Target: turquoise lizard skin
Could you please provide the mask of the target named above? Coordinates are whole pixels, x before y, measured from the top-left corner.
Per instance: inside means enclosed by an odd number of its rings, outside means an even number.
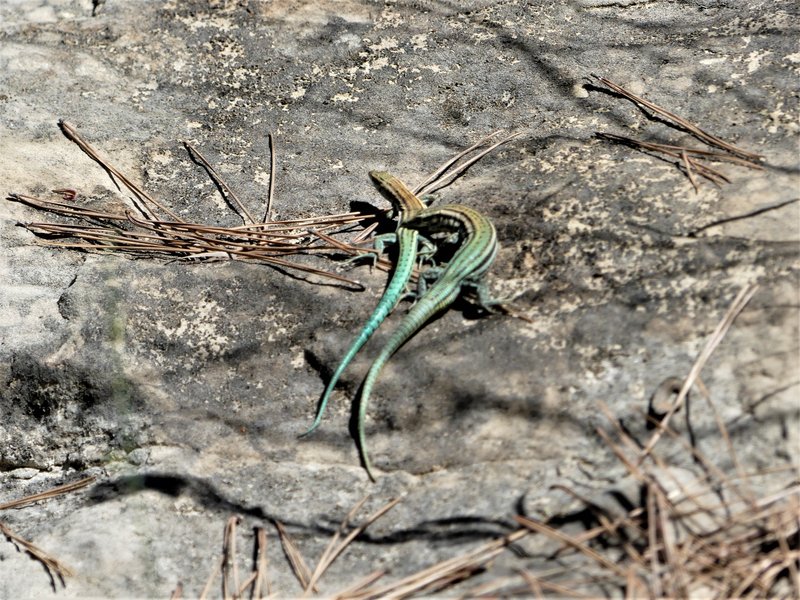
[[[386,172],[372,170],[369,174],[377,188],[392,204],[395,211],[398,215],[399,225],[397,232],[398,254],[392,277],[376,307],[357,337],[352,343],[330,379],[319,403],[315,419],[311,427],[302,435],[308,435],[318,427],[325,409],[335,385],[346,368],[404,294],[417,258],[418,232],[414,229],[402,227],[403,223],[425,208],[421,200],[415,195],[397,178]]]
[[[461,241],[461,245],[445,268],[439,272],[435,282],[412,308],[375,359],[363,383],[358,416],[357,433],[362,461],[370,479],[375,480],[367,451],[364,426],[369,397],[382,369],[394,353],[435,315],[450,305],[458,296],[463,285],[477,289],[481,303],[488,305],[494,301],[484,301],[485,289],[481,280],[495,258],[498,248],[496,231],[491,221],[473,209],[464,206],[452,204],[423,210],[403,222],[401,229],[418,230],[435,233],[455,231]]]

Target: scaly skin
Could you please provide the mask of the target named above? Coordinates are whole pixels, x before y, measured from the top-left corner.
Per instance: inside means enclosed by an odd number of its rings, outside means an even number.
[[[386,317],[397,304],[404,293],[417,258],[418,234],[416,230],[402,227],[403,223],[425,208],[425,204],[398,179],[389,173],[380,171],[371,171],[369,175],[382,194],[391,202],[399,220],[399,226],[397,232],[398,254],[392,277],[376,307],[357,337],[352,343],[330,379],[319,403],[315,419],[311,427],[302,435],[308,435],[319,426],[324,411],[335,386],[343,372],[359,351]]]
[[[496,231],[490,220],[471,208],[455,204],[425,209],[403,223],[401,229],[422,230],[426,232],[441,232],[456,231],[462,240],[461,245],[434,283],[412,308],[375,359],[363,383],[359,408],[357,432],[362,461],[370,479],[375,480],[367,451],[364,426],[369,397],[382,369],[394,353],[435,315],[450,305],[458,296],[463,285],[475,287],[481,290],[481,279],[493,262],[498,248]]]

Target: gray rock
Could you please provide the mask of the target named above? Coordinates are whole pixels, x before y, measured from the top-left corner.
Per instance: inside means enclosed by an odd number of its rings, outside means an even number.
[[[273,269],[241,262],[194,264],[51,248],[15,224],[50,218],[18,203],[0,202],[0,326],[2,503],[95,472],[96,487],[1,515],[3,522],[73,568],[62,596],[165,597],[182,580],[186,596],[198,595],[217,557],[227,516],[243,514],[239,546],[243,570],[253,542],[253,526],[285,523],[312,564],[345,514],[364,494],[372,494],[364,515],[400,494],[404,500],[338,561],[320,585],[331,593],[380,567],[399,577],[507,532],[518,511],[549,518],[575,511],[574,498],[550,487],[568,482],[586,497],[605,497],[626,475],[594,430],[609,427],[597,406],[602,400],[639,440],[647,439],[644,416],[652,392],[668,377],[684,377],[737,292],[751,282],[761,286],[701,375],[730,432],[740,460],[752,470],[797,463],[798,189],[796,76],[800,58],[790,36],[798,17],[794,2],[458,2],[89,2],[85,0],[22,0],[0,5],[0,177],[3,191],[47,196],[52,189],[74,187],[92,207],[131,206],[108,175],[58,132],[57,119],[68,119],[115,164],[186,219],[231,226],[240,222],[179,144],[186,139],[202,150],[253,211],[262,213],[268,184],[269,132],[277,139],[276,217],[291,218],[341,212],[357,201],[386,206],[365,175],[372,168],[388,169],[413,184],[480,137],[500,127],[524,132],[441,192],[439,202],[461,202],[493,218],[503,246],[490,277],[497,296],[524,292],[515,304],[533,323],[498,315],[478,320],[465,305],[434,322],[394,357],[376,389],[367,424],[371,456],[382,477],[372,485],[361,470],[349,426],[354,394],[376,349],[403,316],[399,309],[345,375],[320,431],[301,441],[328,376],[376,302],[386,278],[363,267],[353,273],[369,288],[363,294],[309,283]],[[630,103],[597,88],[589,74],[603,75],[740,146],[765,155],[765,171],[721,164],[732,183],[718,187],[701,181],[698,193],[674,163],[594,138],[596,131],[698,147],[694,138],[647,117]],[[0,547],[0,598],[54,596],[41,567],[9,544]],[[704,451],[729,463],[711,412],[696,392],[691,402],[693,434]],[[270,578],[280,596],[300,594],[270,527]],[[480,581],[532,564],[509,552]],[[692,463],[676,442],[663,439],[663,450],[688,469]]]

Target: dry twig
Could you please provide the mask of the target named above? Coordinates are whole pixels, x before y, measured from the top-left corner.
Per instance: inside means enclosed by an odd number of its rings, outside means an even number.
[[[498,147],[507,143],[519,136],[519,133],[510,134],[496,141],[493,140],[502,130],[498,130],[483,138],[445,163],[436,170],[418,186],[413,190],[416,195],[425,195],[448,186],[461,175],[473,164]],[[474,156],[460,164],[456,164],[459,160],[475,150],[488,144],[489,145]]]

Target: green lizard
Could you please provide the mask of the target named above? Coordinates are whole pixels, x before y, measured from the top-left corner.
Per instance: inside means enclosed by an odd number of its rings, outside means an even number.
[[[315,419],[311,427],[302,435],[308,435],[318,427],[327,404],[336,383],[348,365],[386,317],[397,304],[404,293],[417,258],[419,233],[414,229],[402,227],[403,223],[426,207],[421,200],[397,178],[386,172],[372,170],[369,174],[379,191],[391,202],[399,220],[399,226],[396,234],[398,243],[397,258],[392,277],[381,299],[359,334],[352,343],[330,379],[319,403]],[[381,241],[375,245],[380,251]]]
[[[444,269],[430,269],[426,272],[436,277],[435,282],[412,308],[375,359],[363,383],[358,415],[357,432],[362,461],[370,478],[375,481],[367,451],[364,426],[367,406],[371,392],[382,369],[393,354],[435,315],[450,305],[458,296],[463,286],[472,287],[477,291],[480,303],[487,307],[501,302],[487,298],[482,278],[492,263],[497,253],[498,247],[496,231],[491,221],[473,209],[460,205],[453,204],[423,210],[403,222],[400,230],[421,230],[434,233],[445,232],[454,232],[462,243]]]

